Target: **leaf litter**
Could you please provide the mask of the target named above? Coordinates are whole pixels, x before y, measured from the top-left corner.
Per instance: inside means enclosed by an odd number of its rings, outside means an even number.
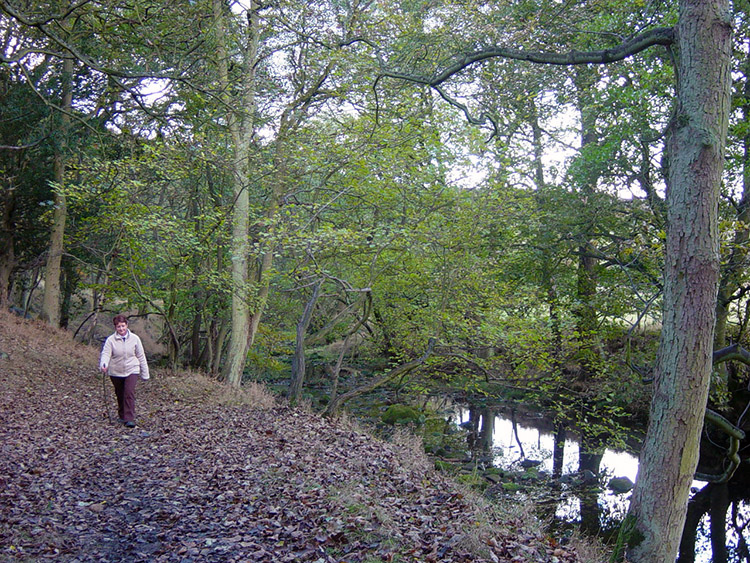
[[[0,313],[0,387],[0,559],[7,561],[43,560],[117,562],[303,562],[325,563],[390,562],[531,562],[568,563],[580,561],[573,546],[564,547],[523,518],[484,503],[441,474],[433,471],[424,455],[407,445],[381,441],[351,424],[280,405],[259,407],[219,400],[224,386],[204,378],[155,370],[152,381],[139,383],[137,394],[138,427],[130,430],[108,420],[115,408],[111,385],[96,374],[96,349],[72,343],[68,334]]]

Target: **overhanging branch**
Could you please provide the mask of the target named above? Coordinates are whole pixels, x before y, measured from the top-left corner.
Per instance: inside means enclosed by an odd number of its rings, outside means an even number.
[[[384,69],[377,76],[373,85],[377,102],[377,86],[381,79],[390,78],[427,86],[436,90],[445,101],[461,110],[467,120],[474,125],[484,125],[488,120],[493,126],[493,137],[497,132],[497,126],[493,119],[484,112],[479,118],[472,116],[467,106],[446,93],[441,85],[457,74],[477,63],[494,58],[504,58],[542,64],[564,66],[588,64],[606,64],[626,59],[652,46],[659,45],[669,47],[675,42],[675,33],[673,27],[662,27],[652,29],[631,38],[612,48],[592,51],[571,51],[564,53],[533,51],[496,46],[478,50],[458,56],[454,63],[430,76],[407,73]]]
[[[653,28],[609,49],[589,51],[571,51],[567,53],[532,51],[497,46],[483,49],[462,55],[452,64],[430,77],[414,75],[387,70],[381,71],[381,76],[394,78],[435,87],[440,85],[455,75],[476,63],[495,58],[505,58],[543,64],[565,66],[587,64],[606,64],[626,59],[652,46],[658,45],[669,46],[673,44],[675,40],[674,29],[670,27]]]

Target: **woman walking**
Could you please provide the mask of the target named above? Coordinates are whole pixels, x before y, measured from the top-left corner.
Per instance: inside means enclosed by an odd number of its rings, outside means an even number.
[[[109,375],[114,387],[118,403],[118,422],[122,423],[129,428],[135,427],[135,388],[139,377],[146,380],[150,377],[148,365],[140,338],[129,330],[127,318],[123,315],[118,315],[113,318],[115,332],[106,339],[100,356],[100,369],[105,375]]]

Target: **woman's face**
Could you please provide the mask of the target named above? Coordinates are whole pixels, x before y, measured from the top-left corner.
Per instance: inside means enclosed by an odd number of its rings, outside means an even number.
[[[116,330],[117,334],[124,337],[127,334],[128,330],[128,323],[124,322],[120,322],[115,325]]]

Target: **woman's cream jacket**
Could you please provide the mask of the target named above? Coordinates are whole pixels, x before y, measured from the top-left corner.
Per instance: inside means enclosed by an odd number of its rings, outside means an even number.
[[[141,341],[139,337],[128,330],[127,334],[123,337],[115,333],[109,336],[104,343],[100,358],[100,367],[107,370],[107,374],[114,377],[126,377],[132,374],[140,374],[141,379],[150,379],[149,369]]]

